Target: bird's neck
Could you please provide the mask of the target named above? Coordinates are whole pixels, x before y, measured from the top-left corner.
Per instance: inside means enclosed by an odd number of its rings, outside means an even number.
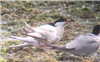
[[[59,35],[61,39],[62,38],[64,31],[64,26],[59,26],[57,27],[56,28],[58,37]]]

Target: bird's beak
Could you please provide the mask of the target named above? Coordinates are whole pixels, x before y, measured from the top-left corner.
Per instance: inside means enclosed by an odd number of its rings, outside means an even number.
[[[66,22],[71,22],[71,20],[67,20]]]
[[[65,22],[74,22],[74,20],[70,19],[72,20],[68,20]]]

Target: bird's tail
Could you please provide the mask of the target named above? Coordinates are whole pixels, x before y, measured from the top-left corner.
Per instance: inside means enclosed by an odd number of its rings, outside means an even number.
[[[32,27],[25,22],[24,22],[27,28],[28,27],[31,31],[32,29],[32,32],[35,32],[34,27]]]
[[[70,49],[66,48],[66,45],[59,45],[61,46],[57,45],[52,45],[48,44],[49,47],[47,49],[51,50],[55,50],[68,51],[72,51],[74,49],[72,48]]]
[[[29,43],[25,43],[23,44],[12,46],[8,47],[10,48],[19,48],[26,47],[33,46],[33,45]]]
[[[16,40],[18,40],[24,42],[30,43],[34,43],[35,39],[32,37],[24,37],[26,38],[22,37],[12,36],[9,37]]]
[[[10,40],[11,41],[16,41],[16,39],[8,38],[2,38],[1,40],[0,38],[0,42],[5,42]]]
[[[26,43],[18,45],[12,46],[10,46],[10,48],[14,48],[21,47],[19,48],[23,47],[26,47],[33,46],[34,41],[36,41],[34,38],[30,37],[24,37],[26,38],[22,37],[12,36],[9,37],[14,40],[18,40],[23,42],[27,42]]]
[[[64,50],[65,49],[65,45],[60,46],[56,45],[53,45],[49,44],[48,45],[47,49],[52,50]]]

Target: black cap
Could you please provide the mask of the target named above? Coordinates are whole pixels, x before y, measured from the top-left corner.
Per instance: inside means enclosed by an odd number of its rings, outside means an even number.
[[[56,21],[53,23],[62,22],[67,21],[67,19],[63,18],[61,18]]]
[[[98,35],[100,31],[100,25],[96,25],[93,29],[92,33],[96,35]]]
[[[53,23],[46,23],[52,26],[55,26],[55,24]]]

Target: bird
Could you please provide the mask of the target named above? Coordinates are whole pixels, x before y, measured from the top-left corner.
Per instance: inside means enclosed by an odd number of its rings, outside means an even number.
[[[96,27],[95,25],[92,31],[92,33],[83,35],[79,35],[81,36],[75,38],[75,39],[70,42],[65,44],[66,45],[48,45],[50,48],[47,49],[56,50],[65,51],[70,53],[76,56],[83,57],[90,57],[91,56],[98,51],[100,43],[100,25],[96,25]]]
[[[66,23],[67,21],[67,23],[70,22],[75,22],[72,20],[68,20],[64,18],[61,18],[57,20],[53,23],[47,23],[53,25],[54,26],[55,24],[56,33],[57,31],[57,36],[60,36],[58,37],[60,38],[55,41],[48,42],[47,44],[54,44],[58,42],[62,37],[64,32],[64,26]],[[39,46],[41,45],[39,45],[37,40],[35,39],[33,39],[35,38],[30,36],[26,37],[20,37],[14,36],[10,36],[10,38],[21,41],[26,42],[26,43],[20,45],[10,46],[11,48],[20,47],[32,46],[36,46],[37,48],[41,49],[43,48]],[[31,28],[27,23],[24,24],[28,25],[26,26],[30,28],[30,30],[34,31],[32,26]],[[40,44],[45,44],[42,42],[40,42]]]
[[[46,44],[49,42],[53,41],[57,41],[55,40],[59,39],[59,36],[58,36],[55,28],[54,25],[48,24],[47,24],[34,28],[33,29],[34,32],[31,33],[27,33],[25,34],[34,38],[38,41],[38,43],[41,47],[44,46],[39,43],[42,42]]]

